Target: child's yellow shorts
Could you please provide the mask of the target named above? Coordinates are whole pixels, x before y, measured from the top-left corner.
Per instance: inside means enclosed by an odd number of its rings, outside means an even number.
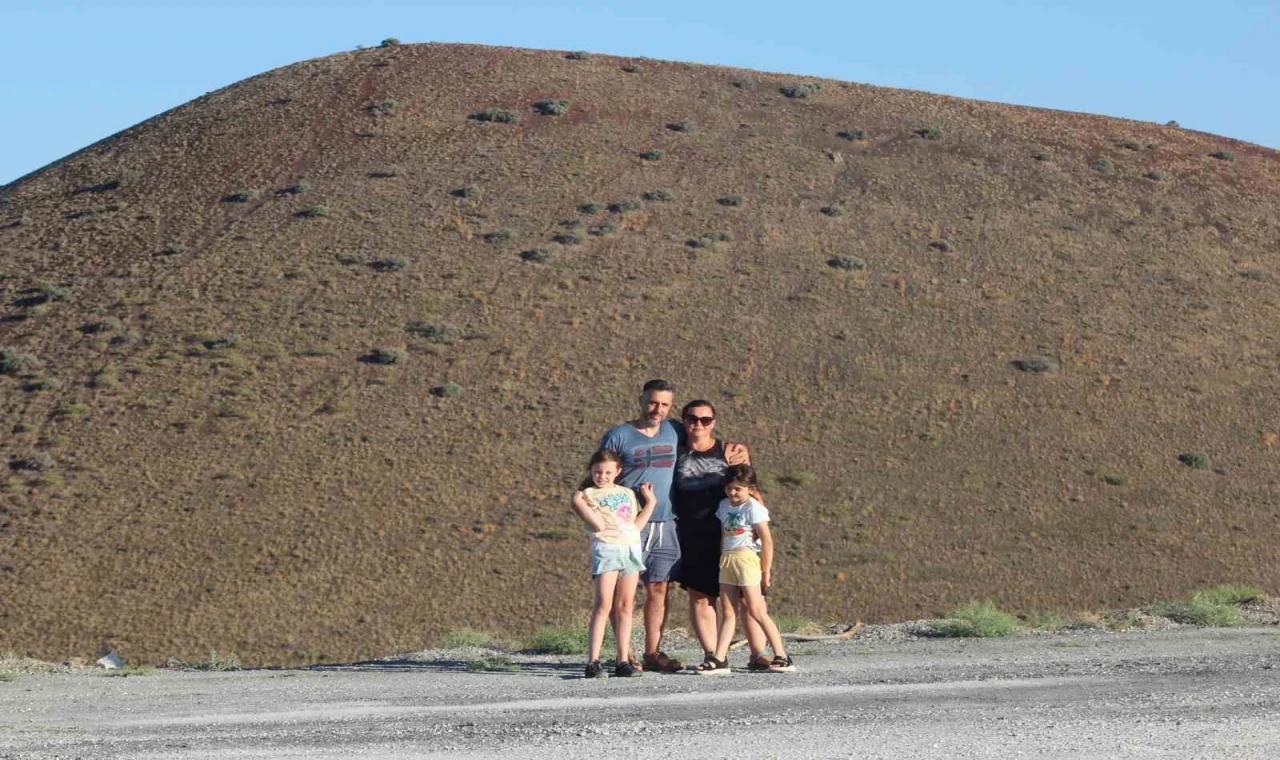
[[[753,549],[739,549],[722,554],[719,565],[720,569],[719,582],[722,584],[738,586],[760,586],[762,581],[762,571],[759,556]]]

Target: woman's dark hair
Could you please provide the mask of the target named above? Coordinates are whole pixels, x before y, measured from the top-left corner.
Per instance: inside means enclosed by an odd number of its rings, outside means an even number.
[[[706,407],[710,409],[713,417],[717,414],[714,405],[709,401],[702,399],[696,399],[689,402],[682,408],[681,415],[682,419],[687,416],[691,409],[702,407]]]
[[[598,464],[605,462],[612,462],[616,464],[620,471],[623,467],[623,461],[621,455],[613,450],[605,449],[600,449],[593,454],[589,461],[588,470]],[[588,475],[579,486],[579,490],[584,490],[594,486],[594,482],[588,473]]]
[[[749,465],[743,464],[728,466],[723,474],[723,482],[726,486],[732,482],[738,482],[750,488],[758,488],[758,478],[755,469]]]

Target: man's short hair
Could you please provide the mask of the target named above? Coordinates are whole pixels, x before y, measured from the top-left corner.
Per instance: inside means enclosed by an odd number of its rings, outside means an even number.
[[[642,392],[646,394],[656,391],[666,391],[675,393],[675,385],[664,379],[652,379],[645,383],[643,387]]]

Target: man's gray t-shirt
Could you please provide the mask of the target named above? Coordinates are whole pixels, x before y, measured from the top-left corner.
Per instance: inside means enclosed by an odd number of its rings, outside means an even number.
[[[642,435],[628,422],[609,429],[602,438],[599,448],[614,451],[623,458],[622,475],[615,481],[620,485],[635,489],[643,482],[651,482],[657,503],[650,518],[651,523],[673,520],[672,501],[673,480],[677,449],[680,438],[680,426],[672,420],[663,420],[655,437]]]

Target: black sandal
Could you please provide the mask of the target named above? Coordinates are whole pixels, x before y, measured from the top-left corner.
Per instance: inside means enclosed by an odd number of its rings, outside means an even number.
[[[775,656],[769,664],[769,670],[776,672],[795,672],[796,668],[790,656]]]
[[[772,670],[770,658],[763,654],[759,654],[750,656],[746,670],[750,672],[767,672]]]
[[[705,661],[696,667],[694,672],[700,675],[709,676],[730,675],[731,671],[727,660],[720,660],[712,656],[708,656]]]

